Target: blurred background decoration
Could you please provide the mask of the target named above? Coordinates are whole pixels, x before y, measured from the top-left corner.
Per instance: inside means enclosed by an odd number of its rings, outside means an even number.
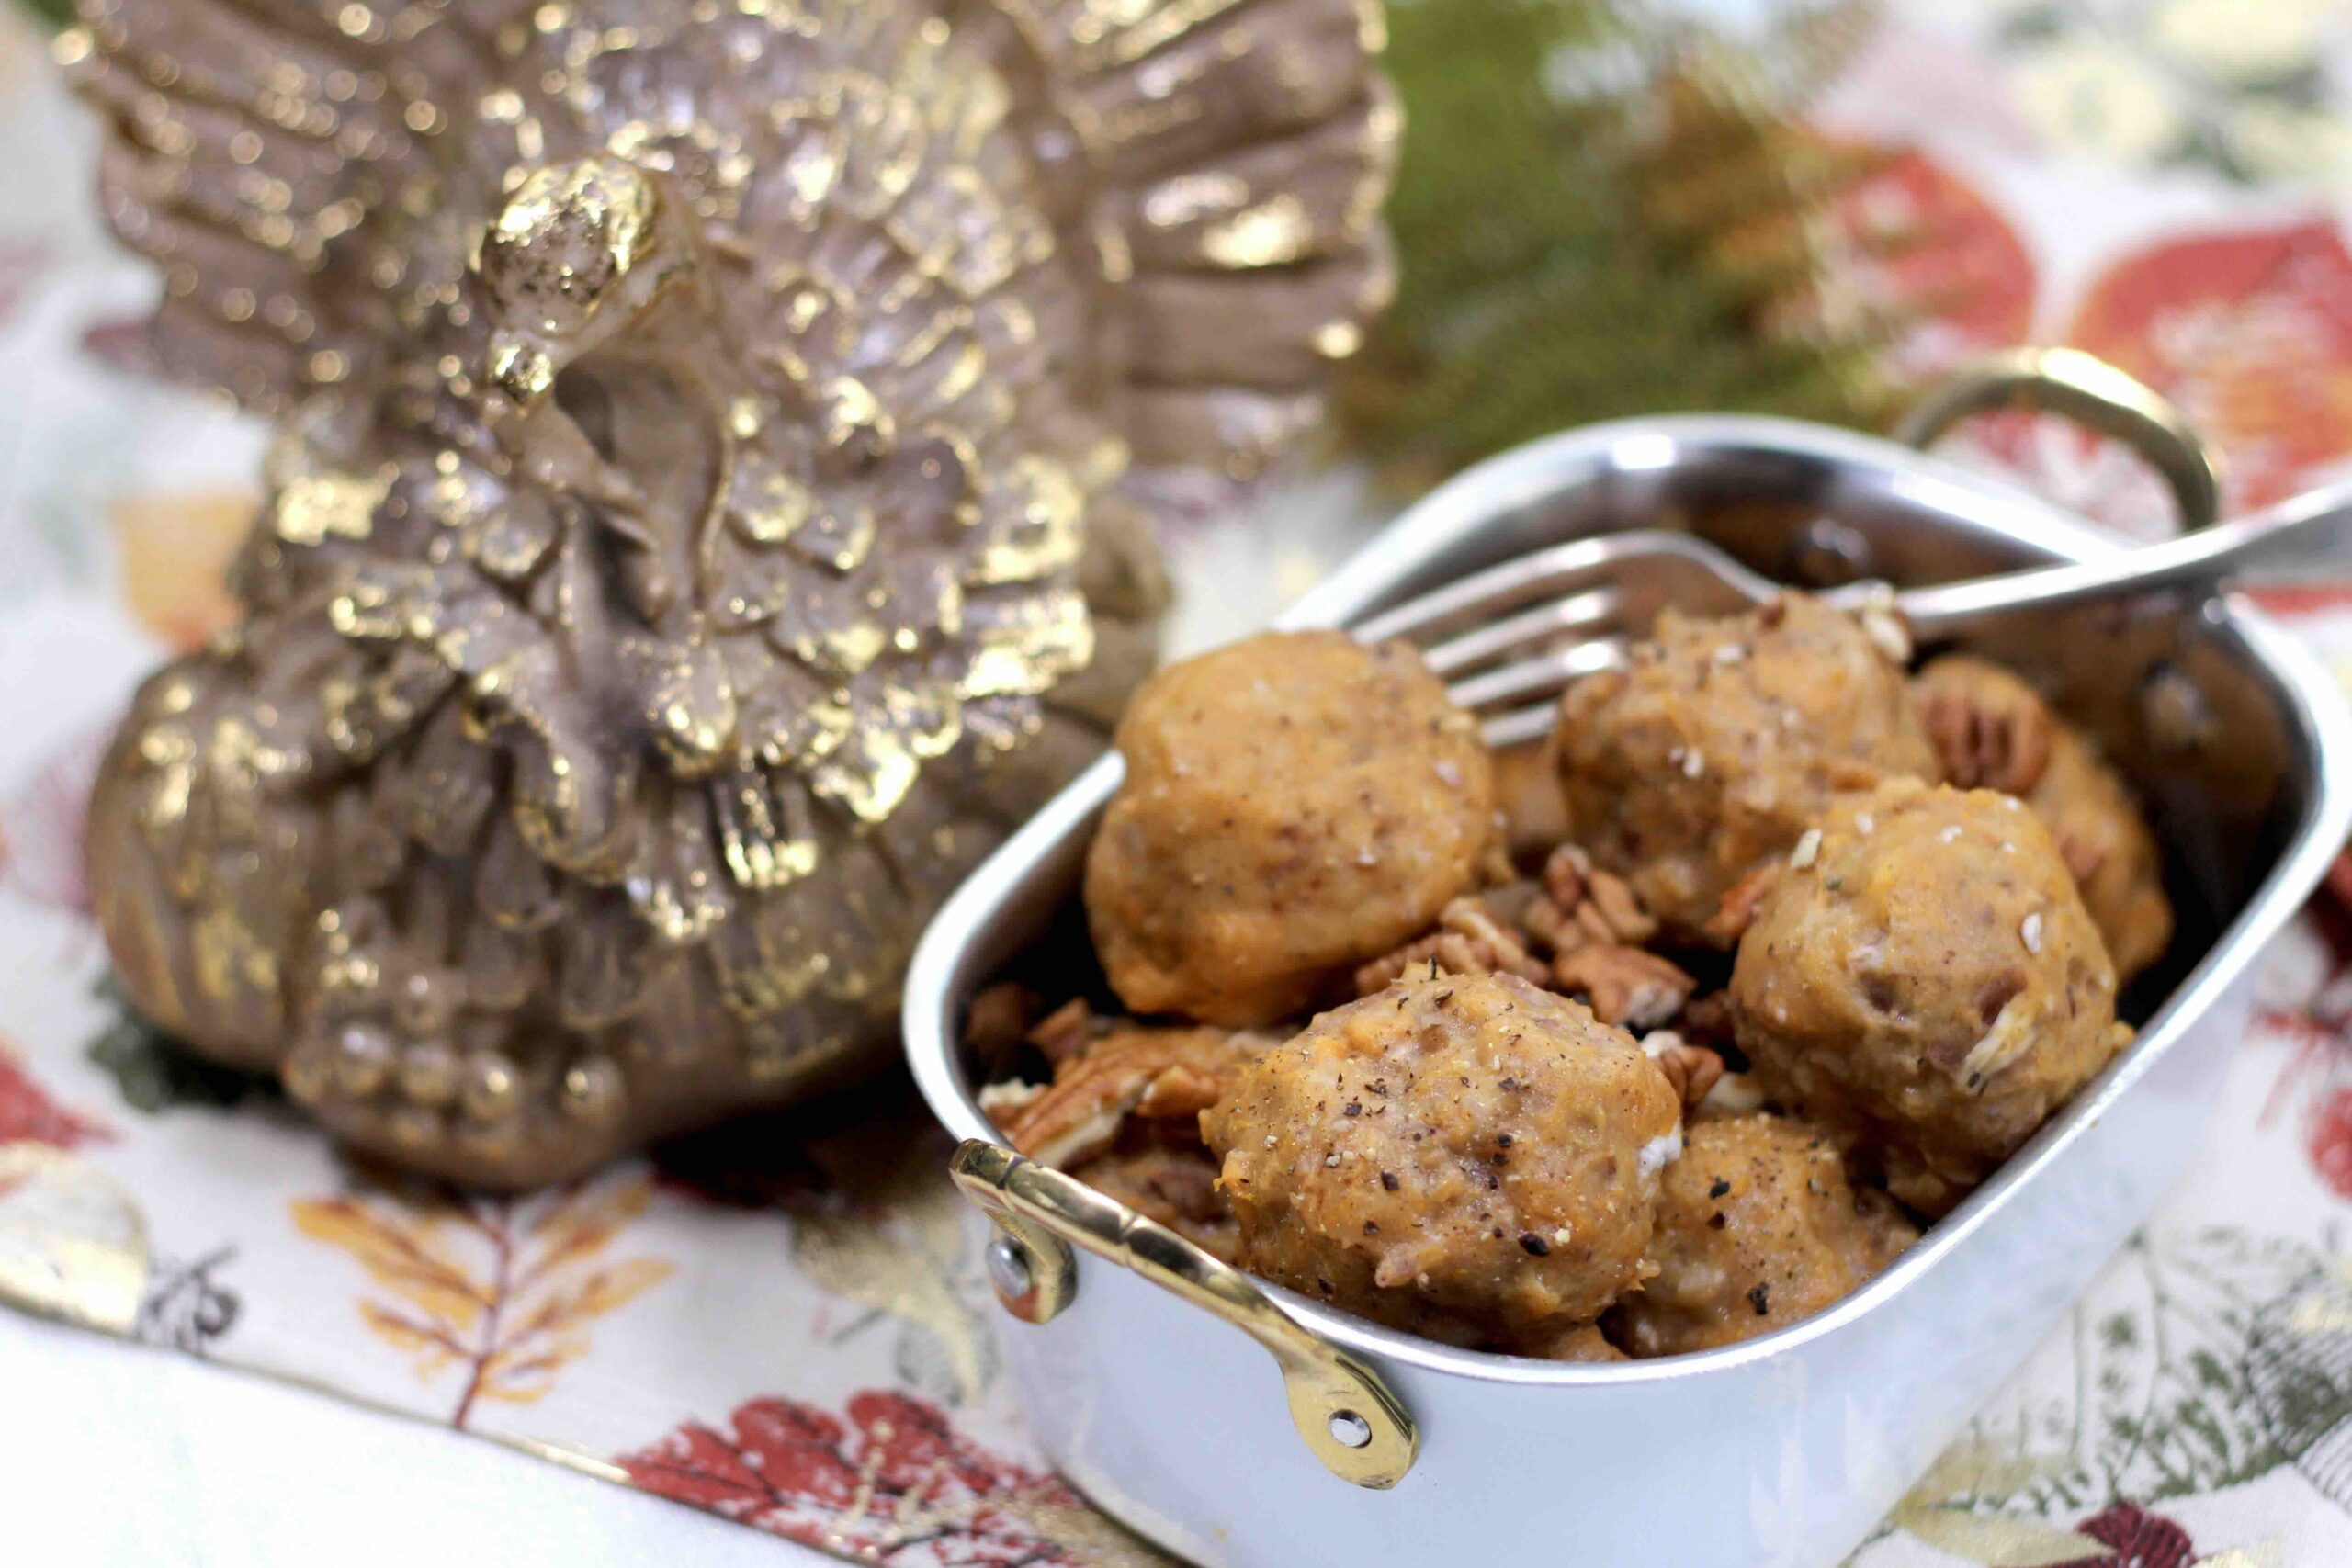
[[[1407,105],[1408,133],[1390,218],[1400,249],[1400,294],[1343,388],[1345,433],[1403,485],[1417,488],[1480,457],[1568,424],[1660,410],[1743,409],[1868,425],[1885,418],[1896,397],[1884,354],[1921,309],[1962,302],[1872,295],[1865,279],[1944,242],[1933,220],[1872,226],[1860,199],[1892,157],[1810,130],[1804,110],[1865,38],[1876,7],[1851,2],[1789,6],[1746,30],[1706,26],[1673,10],[1609,0],[1407,0],[1391,6],[1389,66]]]

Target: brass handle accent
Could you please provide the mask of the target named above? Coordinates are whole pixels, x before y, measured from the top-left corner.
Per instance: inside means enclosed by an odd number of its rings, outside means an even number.
[[[1077,1286],[1073,1246],[1119,1264],[1246,1332],[1274,1358],[1282,1371],[1292,1419],[1311,1450],[1336,1476],[1368,1489],[1392,1488],[1411,1470],[1419,1440],[1414,1420],[1374,1370],[1303,1326],[1278,1307],[1248,1275],[1219,1261],[1167,1228],[1135,1213],[1076,1179],[983,1139],[961,1143],[949,1166],[956,1183],[1000,1228],[989,1257],[990,1273],[1007,1310],[1024,1322],[1045,1323],[1069,1304]]]
[[[2165,479],[2178,506],[2184,531],[2196,532],[2217,521],[2221,513],[2219,458],[2198,435],[2180,411],[2167,399],[2127,373],[2089,354],[2075,349],[2023,347],[1993,353],[1967,362],[1913,407],[1896,427],[1896,438],[1923,450],[1965,418],[2003,408],[2031,408],[2061,414],[2131,446]]]

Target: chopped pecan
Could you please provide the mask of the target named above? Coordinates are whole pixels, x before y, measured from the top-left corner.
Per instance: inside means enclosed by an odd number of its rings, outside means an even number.
[[[1548,858],[1543,874],[1545,892],[1563,911],[1572,911],[1584,902],[1586,881],[1594,869],[1589,855],[1577,844],[1565,842],[1556,847]]]
[[[1271,1043],[1267,1037],[1212,1029],[1129,1028],[1118,1030],[1058,1065],[1053,1085],[1013,1108],[1000,1123],[1015,1149],[1043,1164],[1065,1168],[1109,1149],[1129,1114],[1165,1121],[1193,1117],[1220,1097],[1231,1073]]]
[[[1543,948],[1556,955],[1584,945],[1589,939],[1584,927],[1550,897],[1541,896],[1532,901],[1521,916],[1521,925],[1532,939]]]
[[[1081,1053],[1099,1033],[1098,1020],[1083,998],[1073,998],[1037,1022],[1026,1035],[1027,1042],[1041,1051],[1057,1068],[1063,1062]]]
[[[1679,1032],[1659,1029],[1645,1036],[1640,1043],[1675,1089],[1686,1110],[1695,1110],[1724,1076],[1726,1069],[1721,1056],[1712,1050],[1689,1043]]]
[[[1036,1014],[1039,998],[1026,987],[1007,981],[986,988],[974,997],[966,1015],[964,1040],[975,1059],[993,1075],[1011,1065]]]
[[[1216,1184],[1220,1163],[1198,1140],[1196,1127],[1188,1134],[1170,1123],[1159,1122],[1143,1126],[1132,1124],[1113,1147],[1070,1168],[1070,1174],[1145,1216],[1170,1228],[1224,1261],[1233,1262],[1238,1250],[1238,1236],[1229,1204]]]
[[[1705,921],[1701,931],[1708,940],[1724,947],[1733,946],[1753,922],[1760,904],[1783,867],[1777,862],[1770,862],[1751,871],[1724,892],[1715,913]]]
[[[1652,939],[1658,931],[1658,922],[1643,908],[1628,884],[1613,874],[1598,871],[1587,879],[1588,908],[1597,911],[1616,942],[1635,946]]]
[[[2038,700],[1998,701],[1996,692],[1972,684],[1928,688],[1920,703],[1922,721],[1952,784],[1963,787],[1984,787],[2017,795],[2023,795],[2040,780],[2051,758],[2052,729],[2050,713]]]
[[[977,1098],[980,1108],[1001,1130],[1007,1128],[1017,1119],[1021,1111],[1048,1090],[1048,1086],[1017,1079],[1008,1079],[985,1085],[978,1091]]]
[[[1586,998],[1595,1015],[1606,1022],[1636,1029],[1653,1029],[1673,1018],[1696,987],[1693,978],[1671,962],[1635,947],[1594,942],[1557,956],[1554,965],[1554,980],[1560,990]]]
[[[1692,998],[1684,1006],[1676,1022],[1677,1032],[1691,1043],[1718,1048],[1732,1044],[1736,1037],[1729,991],[1720,989]]]
[[[1725,1071],[1711,1089],[1702,1097],[1704,1109],[1711,1113],[1720,1115],[1743,1115],[1765,1109],[1767,1099],[1751,1074]]]
[[[1659,927],[1623,879],[1594,866],[1586,852],[1571,842],[1555,849],[1543,872],[1544,897],[1533,900],[1521,916],[1521,926],[1540,943],[1559,955],[1591,942],[1638,945],[1657,936]]]
[[[1369,996],[1386,987],[1410,970],[1434,963],[1438,973],[1467,976],[1508,973],[1541,986],[1550,972],[1478,897],[1464,897],[1453,899],[1442,910],[1438,929],[1359,968],[1354,978],[1358,996]]]

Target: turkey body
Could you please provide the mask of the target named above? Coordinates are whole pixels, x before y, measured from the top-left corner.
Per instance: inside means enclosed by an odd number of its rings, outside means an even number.
[[[95,0],[64,49],[85,95],[108,112],[107,216],[165,271],[153,341],[167,369],[217,380],[281,418],[263,512],[235,569],[243,626],[145,684],[100,773],[87,840],[93,893],[123,986],[141,1010],[209,1056],[272,1071],[338,1135],[435,1174],[502,1188],[563,1179],[651,1138],[808,1093],[865,1069],[884,1051],[911,940],[946,889],[1099,748],[1122,695],[1148,668],[1162,588],[1147,523],[1117,487],[1131,459],[1248,466],[1311,419],[1322,374],[1387,288],[1378,226],[1395,116],[1371,63],[1377,26],[1347,0],[1121,6],[658,0],[368,6],[288,0]]]

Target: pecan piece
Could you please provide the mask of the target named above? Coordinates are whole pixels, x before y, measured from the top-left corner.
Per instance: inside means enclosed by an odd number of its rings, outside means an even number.
[[[1927,689],[1919,704],[1921,719],[1952,784],[1962,787],[1985,787],[2015,795],[2024,795],[2041,779],[2052,755],[2052,728],[2050,713],[2038,700],[1999,701],[2000,688],[1949,685]]]
[[[1678,1031],[1658,1029],[1643,1037],[1641,1044],[1674,1087],[1687,1111],[1695,1110],[1724,1077],[1725,1068],[1723,1059],[1713,1050],[1689,1043]]]
[[[1039,1004],[1035,993],[1018,983],[1007,982],[989,987],[974,997],[966,1013],[964,1042],[977,1061],[993,1075],[1009,1066],[1025,1040]]]
[[[1593,869],[1589,857],[1580,847],[1573,843],[1564,842],[1556,847],[1547,859],[1543,874],[1544,889],[1555,905],[1565,911],[1572,911],[1583,902],[1587,878]]]
[[[1267,1036],[1204,1028],[1166,1029],[1128,1026],[1116,1029],[1088,1048],[1058,1064],[1052,1086],[1011,1106],[1000,1123],[1015,1150],[1044,1164],[1064,1169],[1109,1149],[1128,1115],[1158,1120],[1189,1119],[1217,1100],[1234,1070],[1272,1043]]]
[[[1450,902],[1441,913],[1438,929],[1359,968],[1353,979],[1358,996],[1369,996],[1387,987],[1408,971],[1434,963],[1437,972],[1464,976],[1509,973],[1540,986],[1547,981],[1550,972],[1479,897],[1464,896]]]
[[[1096,1017],[1083,998],[1072,998],[1037,1022],[1028,1032],[1025,1039],[1057,1066],[1082,1053],[1100,1032]]]
[[[1597,1019],[1633,1030],[1652,1030],[1679,1012],[1699,983],[1659,954],[1612,942],[1592,942],[1553,959],[1553,986],[1574,997],[1582,997]]]
[[[1639,945],[1657,936],[1659,927],[1624,879],[1595,867],[1587,852],[1574,843],[1563,843],[1554,850],[1543,872],[1543,896],[1533,899],[1521,917],[1521,926],[1538,942],[1558,955],[1589,943]]]
[[[1595,1015],[1609,1023],[1641,1030],[1656,1028],[1672,1019],[1695,989],[1695,979],[1669,961],[1637,948],[1620,944],[1591,943],[1557,956],[1553,966],[1555,988],[1585,998]]]
[[[1763,899],[1783,867],[1775,860],[1750,871],[1724,893],[1714,914],[1702,925],[1702,933],[1711,941],[1727,948],[1733,946],[1753,922]]]
[[[1719,989],[1692,998],[1685,1005],[1677,1022],[1677,1031],[1686,1041],[1715,1049],[1732,1044],[1736,1037],[1734,1016],[1728,990]]]

